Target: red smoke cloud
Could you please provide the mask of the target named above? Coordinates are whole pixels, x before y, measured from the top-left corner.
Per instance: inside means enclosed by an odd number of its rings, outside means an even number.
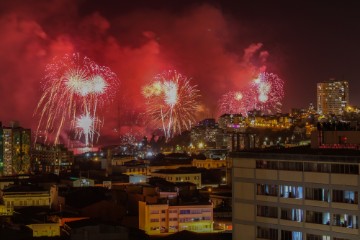
[[[118,136],[120,129],[140,129],[144,123],[141,117],[144,110],[144,100],[141,94],[141,87],[145,84],[156,74],[169,69],[174,69],[191,78],[191,82],[197,85],[200,91],[202,112],[199,117],[215,117],[219,97],[227,92],[244,86],[261,70],[265,70],[269,53],[263,49],[262,43],[252,43],[247,39],[238,39],[240,26],[236,27],[218,8],[206,4],[187,8],[177,13],[164,10],[133,10],[115,17],[95,11],[88,13],[79,13],[85,3],[81,6],[74,1],[31,1],[25,5],[18,2],[0,5],[3,10],[0,16],[0,31],[3,35],[0,39],[0,69],[1,73],[0,102],[0,121],[7,125],[10,120],[19,120],[22,126],[36,129],[37,121],[33,116],[34,110],[41,96],[41,83],[46,65],[53,57],[75,52],[80,52],[99,64],[108,66],[117,74],[121,82],[117,97],[104,113],[105,124],[101,134],[110,138]]]

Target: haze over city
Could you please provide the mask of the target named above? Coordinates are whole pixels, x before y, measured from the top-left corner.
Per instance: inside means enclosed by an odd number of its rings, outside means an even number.
[[[89,239],[110,240],[172,240],[181,239],[216,240],[360,240],[359,220],[360,216],[360,107],[358,57],[360,53],[360,5],[357,1],[173,0],[0,0],[0,239],[25,240],[37,239],[66,240]]]

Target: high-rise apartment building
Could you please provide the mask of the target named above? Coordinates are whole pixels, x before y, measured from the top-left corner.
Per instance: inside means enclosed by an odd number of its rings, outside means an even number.
[[[67,172],[71,171],[72,164],[74,160],[74,156],[72,151],[68,150],[65,146],[60,144],[52,146],[40,143],[36,143],[34,147],[31,152],[31,159],[32,167],[31,165],[33,171],[38,173],[43,172],[41,173],[49,172],[57,174],[61,172]]]
[[[341,81],[330,79],[329,81],[323,82],[317,84],[317,109],[318,113],[323,114],[334,114],[339,115],[343,114],[344,109],[349,103],[349,85],[347,81]]]
[[[276,151],[236,152],[231,155],[233,163],[233,176],[232,180],[233,192],[233,240],[240,240],[259,239],[264,240],[352,240],[359,239],[360,234],[359,229],[360,206],[359,201],[360,177],[359,173],[360,157],[356,151],[347,150],[345,155],[343,151],[329,150],[320,152],[318,149],[302,148],[297,150],[291,149],[282,153]]]
[[[30,159],[31,137],[31,130],[20,127],[15,122],[9,127],[5,127],[0,125],[0,175],[7,176],[15,175],[19,174],[28,173],[30,169]]]

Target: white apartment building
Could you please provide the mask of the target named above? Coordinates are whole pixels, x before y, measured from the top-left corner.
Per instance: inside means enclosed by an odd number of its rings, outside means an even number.
[[[360,154],[354,151],[347,151],[345,155],[334,150],[320,150],[304,148],[300,150],[293,149],[284,153],[274,152],[239,152],[230,154],[233,161],[233,240],[240,240],[322,240],[351,240],[360,239],[359,222],[360,211],[359,200],[360,178],[359,174]]]

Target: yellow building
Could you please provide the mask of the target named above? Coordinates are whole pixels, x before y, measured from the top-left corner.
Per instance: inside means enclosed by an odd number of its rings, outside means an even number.
[[[33,232],[33,237],[53,237],[60,236],[60,224],[58,223],[42,223],[40,224],[33,224],[27,225]]]
[[[2,204],[0,206],[0,216],[11,216],[13,213],[13,208],[9,206],[8,208],[6,205]]]
[[[145,164],[129,165],[125,164],[125,165],[121,167],[122,173],[128,175],[148,175],[148,169],[146,165]]]
[[[119,166],[123,165],[127,162],[129,162],[135,159],[134,158],[133,156],[127,156],[125,157],[115,157],[111,159],[111,165],[114,166]]]
[[[288,115],[284,114],[276,114],[278,115],[274,115],[254,116],[255,117],[249,116],[246,120],[245,118],[246,126],[250,127],[261,128],[267,128],[282,129],[286,129],[292,126],[292,120]]]
[[[139,201],[139,228],[143,230],[150,235],[156,235],[164,233],[172,233],[184,230],[192,231],[197,232],[213,232],[213,208],[212,204],[196,205],[172,206],[165,204],[149,204],[145,202]]]
[[[226,167],[227,165],[227,161],[225,160],[219,160],[207,159],[203,160],[197,159],[193,159],[192,164],[194,167],[201,168],[211,169],[218,168]]]
[[[2,190],[2,199],[4,204],[7,208],[11,208],[31,206],[50,206],[50,195],[49,191],[41,190],[43,189],[33,187],[25,186],[13,186]]]
[[[195,184],[198,189],[202,187],[201,177],[201,173],[195,169],[191,168],[181,168],[177,169],[174,169],[160,170],[156,172],[153,172],[151,176],[154,177],[158,177],[163,178],[168,181],[171,182],[190,182],[194,184]]]
[[[150,176],[152,176],[152,173],[160,170],[164,170],[177,169],[183,167],[192,167],[192,165],[190,161],[189,163],[185,164],[180,164],[164,165],[149,165],[148,168],[147,174]]]

